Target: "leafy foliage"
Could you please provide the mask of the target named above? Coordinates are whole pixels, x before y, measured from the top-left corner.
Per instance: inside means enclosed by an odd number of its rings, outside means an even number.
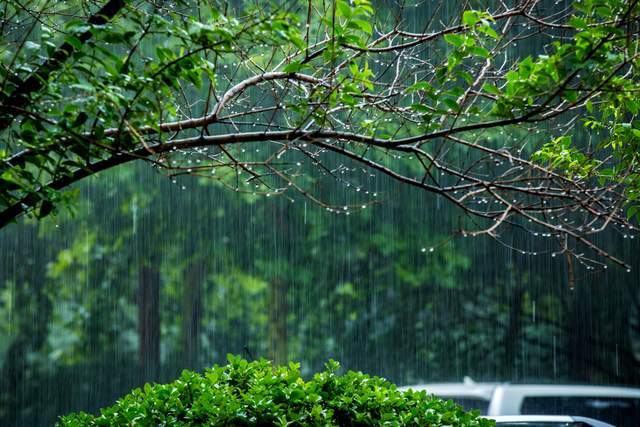
[[[280,195],[295,190],[332,211],[343,208],[317,194],[309,176],[337,176],[330,165],[337,158],[356,160],[364,169],[381,171],[402,182],[442,196],[474,218],[470,235],[487,234],[497,238],[497,229],[526,222],[571,244],[563,249],[591,269],[609,262],[629,266],[597,245],[589,235],[606,216],[608,226],[627,228],[638,212],[639,178],[637,104],[639,54],[637,26],[640,16],[639,2],[582,0],[554,15],[539,3],[505,2],[487,10],[466,10],[442,20],[434,19],[417,33],[396,24],[405,21],[403,8],[392,13],[383,5],[378,14],[369,0],[322,2],[275,2],[266,7],[226,7],[224,2],[130,3],[114,0],[102,4],[110,13],[70,5],[74,19],[62,5],[29,6],[8,2],[0,52],[0,134],[0,227],[26,213],[42,219],[70,201],[63,188],[85,177],[132,160],[145,159],[168,174],[206,175],[239,192]],[[521,56],[516,47],[522,38],[544,46]],[[536,131],[518,148],[509,135]],[[490,198],[492,209],[476,209]],[[348,173],[354,187],[360,187],[355,174]],[[558,215],[545,216],[551,208]]]
[[[102,409],[98,416],[82,413],[62,417],[59,426],[158,425],[186,426],[193,425],[219,425],[248,426],[259,425],[290,426],[316,425],[321,426],[415,426],[490,427],[494,422],[479,418],[477,412],[466,412],[457,404],[430,396],[424,392],[399,392],[394,385],[380,378],[351,371],[338,376],[339,364],[334,361],[327,362],[325,371],[315,374],[311,380],[303,381],[298,364],[290,363],[288,367],[274,367],[265,359],[249,362],[238,357],[228,356],[229,364],[225,366],[215,366],[201,374],[185,370],[179,379],[169,384],[145,385],[143,389],[136,389],[109,408]]]

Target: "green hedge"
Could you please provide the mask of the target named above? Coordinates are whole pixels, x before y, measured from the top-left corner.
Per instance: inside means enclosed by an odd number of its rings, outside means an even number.
[[[338,375],[339,363],[332,361],[327,363],[325,371],[315,374],[311,380],[305,382],[301,377],[298,364],[291,363],[288,367],[275,367],[265,360],[250,362],[231,355],[227,366],[215,366],[201,374],[185,370],[179,379],[169,384],[144,385],[144,389],[135,389],[112,406],[101,410],[98,416],[85,413],[71,414],[60,419],[58,426],[186,426],[197,425],[220,426],[401,426],[491,426],[494,422],[479,418],[477,412],[465,412],[459,405],[430,396],[423,392],[401,392],[392,384],[380,378],[354,372]]]

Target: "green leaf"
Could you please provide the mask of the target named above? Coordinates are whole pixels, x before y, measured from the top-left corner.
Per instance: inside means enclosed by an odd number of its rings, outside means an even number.
[[[283,71],[289,73],[293,73],[297,72],[302,69],[303,65],[300,61],[293,61],[286,65],[283,69]]]
[[[465,71],[458,71],[457,74],[459,76],[469,85],[473,83],[474,79],[472,75],[469,72]]]
[[[578,94],[576,91],[570,90],[568,90],[563,93],[563,94],[566,99],[570,102],[573,103],[577,101],[578,99]]]
[[[461,47],[464,43],[466,38],[462,36],[457,34],[445,34],[444,36],[444,40],[448,43],[456,47]]]
[[[83,45],[82,41],[76,37],[72,35],[71,35],[66,38],[66,42],[71,45],[74,49],[78,51],[82,49]]]
[[[468,10],[463,13],[463,23],[468,26],[471,27],[475,26],[479,21],[480,23],[480,18],[478,16],[476,11],[474,11]]]
[[[78,127],[82,125],[87,121],[88,117],[87,113],[85,112],[80,112],[72,124],[72,128],[74,128]]]
[[[339,0],[336,2],[337,14],[338,16],[342,16],[343,17],[348,18],[352,16],[352,11],[350,5],[343,0]]]
[[[479,31],[496,40],[500,38],[498,34],[490,25],[486,24],[478,27]]]
[[[430,83],[423,81],[419,81],[421,82],[417,82],[410,86],[406,89],[406,93],[410,93],[418,91],[426,91],[431,92],[433,91],[433,87]]]
[[[488,50],[483,47],[479,46],[475,46],[471,48],[470,47],[469,52],[475,56],[479,56],[483,58],[489,58],[490,54]]]
[[[88,92],[93,92],[95,88],[91,85],[87,83],[76,83],[78,84],[73,84],[69,86],[71,88],[80,90]]]
[[[454,100],[450,98],[444,98],[442,101],[446,106],[455,111],[459,110],[460,107],[458,103]]]
[[[288,37],[291,42],[299,49],[302,50],[306,49],[307,46],[303,38],[296,32],[291,32]]]
[[[353,24],[358,28],[364,32],[368,34],[372,34],[373,29],[371,23],[361,19],[354,19],[350,22]]]
[[[356,104],[357,102],[355,98],[350,94],[346,93],[341,93],[341,97],[340,98],[343,103],[347,105],[352,106]]]
[[[65,29],[70,32],[77,33],[83,33],[91,29],[91,28],[87,23],[86,21],[77,19],[72,19],[64,25]]]
[[[431,112],[431,109],[430,109],[426,106],[422,104],[412,104],[411,107],[413,110],[419,113],[427,113]]]
[[[482,87],[483,90],[488,93],[491,94],[499,96],[501,95],[501,92],[499,88],[498,88],[494,85],[488,83],[484,83]]]
[[[39,50],[41,46],[37,43],[31,41],[27,41],[24,45],[24,48],[27,50]]]
[[[588,25],[586,20],[584,18],[577,16],[573,15],[569,21],[569,24],[575,28],[579,30],[585,29]]]

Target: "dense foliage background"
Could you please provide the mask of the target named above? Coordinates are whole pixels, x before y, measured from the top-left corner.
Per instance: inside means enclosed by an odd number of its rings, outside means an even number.
[[[370,179],[381,203],[351,215],[331,214],[302,200],[247,197],[186,177],[176,184],[142,165],[138,168],[118,169],[79,186],[81,202],[75,216],[11,226],[0,237],[2,298],[0,329],[2,425],[23,425],[50,422],[58,415],[76,410],[94,411],[146,381],[171,381],[185,368],[201,369],[224,361],[227,353],[301,362],[305,375],[319,370],[330,356],[341,361],[344,367],[378,375],[403,385],[427,381],[460,381],[465,374],[478,381],[557,382],[640,384],[638,361],[632,353],[630,326],[639,276],[616,269],[579,279],[570,289],[563,257],[523,255],[486,239],[459,238],[452,241],[442,230],[459,219],[455,211],[438,201],[378,176]],[[611,234],[606,236],[636,263],[637,240]],[[543,250],[550,240],[542,237],[527,242],[531,250]],[[343,193],[343,188],[327,187],[323,191]]]

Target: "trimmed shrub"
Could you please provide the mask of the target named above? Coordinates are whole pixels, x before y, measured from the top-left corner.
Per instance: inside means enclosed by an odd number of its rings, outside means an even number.
[[[466,412],[457,404],[439,399],[424,392],[399,392],[395,385],[383,379],[351,371],[338,376],[339,364],[334,361],[327,362],[325,371],[315,374],[311,380],[303,381],[298,364],[290,363],[288,367],[276,367],[266,360],[249,362],[239,357],[229,356],[229,365],[215,366],[201,374],[185,370],[179,379],[169,384],[146,384],[143,389],[135,389],[112,406],[101,410],[99,415],[80,413],[65,416],[60,419],[58,426],[193,426],[198,425],[219,426],[434,426],[487,427],[493,425],[492,421],[479,418],[477,411]]]

